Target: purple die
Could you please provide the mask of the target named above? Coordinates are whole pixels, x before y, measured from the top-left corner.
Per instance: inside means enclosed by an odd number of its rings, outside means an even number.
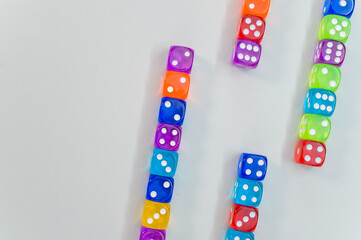
[[[193,49],[181,46],[171,46],[169,53],[168,60],[167,70],[170,71],[174,71],[188,73],[188,74],[191,72],[193,63],[194,53]]]
[[[182,128],[180,126],[169,124],[163,123],[159,123],[156,132],[154,147],[157,148],[172,151],[177,151],[180,145]]]
[[[153,229],[147,228],[143,226],[142,226],[139,240],[165,240],[166,238],[166,231],[164,230]]]
[[[314,61],[314,63],[322,63],[334,65],[340,67],[342,64],[345,58],[346,50],[345,45],[341,42],[333,40],[326,39],[319,41],[319,42],[316,47]]]
[[[243,39],[239,39],[236,44],[233,53],[233,65],[237,66],[238,67],[249,69],[253,69],[257,67],[260,59],[262,49],[260,44],[254,41]]]

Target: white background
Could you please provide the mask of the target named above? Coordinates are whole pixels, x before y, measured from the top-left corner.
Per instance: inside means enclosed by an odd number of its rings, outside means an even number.
[[[360,158],[361,105],[360,86],[361,24],[360,1],[351,20],[353,25],[350,39],[347,43],[347,57],[342,68],[342,82],[337,94],[338,99],[336,111],[332,119],[332,132],[327,145],[327,159],[323,168],[310,168],[294,164],[293,153],[297,139],[296,130],[300,119],[320,21],[323,1],[309,0],[273,0],[268,17],[261,62],[257,70],[245,71],[231,66],[230,59],[241,9],[241,0],[212,1],[206,0],[64,0],[60,1],[38,0],[0,0],[0,240],[129,240],[138,238],[148,172],[147,164],[151,153],[161,95],[161,88],[169,47],[175,43],[194,48],[196,56],[191,79],[191,89],[184,128],[167,239],[175,240],[188,239],[222,239],[227,227],[227,219],[231,203],[230,190],[236,178],[236,167],[239,154],[244,151],[268,155],[269,167],[264,184],[264,197],[260,207],[260,219],[255,234],[257,240],[358,239],[361,219]]]

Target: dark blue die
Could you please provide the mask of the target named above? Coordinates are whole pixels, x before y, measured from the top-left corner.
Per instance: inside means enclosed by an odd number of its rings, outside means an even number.
[[[162,123],[166,123],[181,126],[183,123],[186,111],[186,102],[182,100],[173,98],[165,97],[163,97],[161,103],[158,121]]]
[[[267,157],[265,156],[247,153],[242,153],[239,160],[238,171],[238,176],[241,178],[252,180],[262,181],[265,177],[267,170]]]
[[[328,15],[332,14],[335,15],[340,15],[349,18],[352,16],[354,10],[355,4],[355,0],[325,0],[324,8],[323,12],[325,16]]]
[[[146,199],[151,201],[165,203],[169,203],[171,200],[173,193],[174,184],[174,180],[173,178],[156,175],[150,174],[149,179],[147,190]]]
[[[314,88],[316,89],[310,89],[307,93],[305,101],[304,108],[305,112],[311,114],[316,114],[328,117],[330,117],[333,115],[336,105],[336,96],[334,92],[327,90]]]

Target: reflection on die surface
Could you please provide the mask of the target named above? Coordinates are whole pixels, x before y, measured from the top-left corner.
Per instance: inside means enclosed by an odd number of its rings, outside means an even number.
[[[267,170],[267,157],[261,155],[246,153],[242,153],[239,159],[238,170],[238,174],[239,178],[243,178],[247,179],[252,180],[262,181],[265,177]]]

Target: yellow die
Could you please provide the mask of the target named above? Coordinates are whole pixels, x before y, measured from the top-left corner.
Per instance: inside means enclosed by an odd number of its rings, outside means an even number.
[[[145,227],[155,229],[165,229],[167,228],[170,216],[170,209],[171,207],[169,203],[160,203],[146,200],[145,203],[143,215],[142,224]]]

